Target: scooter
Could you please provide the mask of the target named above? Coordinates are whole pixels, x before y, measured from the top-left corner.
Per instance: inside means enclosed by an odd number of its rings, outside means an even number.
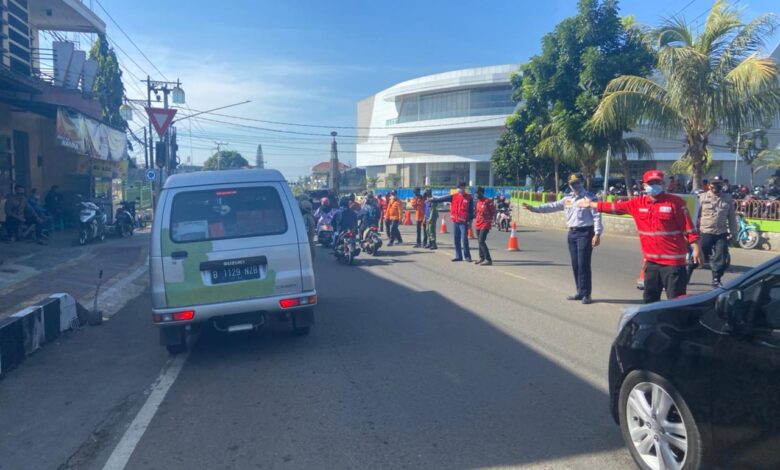
[[[739,228],[735,239],[739,246],[744,249],[753,249],[757,247],[760,241],[760,237],[756,226],[752,224],[748,224],[745,219],[743,212],[737,212],[737,220]]]
[[[330,212],[321,216],[317,224],[316,233],[318,242],[323,246],[328,247],[332,244],[333,240],[333,227],[332,223],[333,211]]]
[[[508,232],[511,225],[512,220],[511,213],[511,209],[499,210],[496,216],[496,224],[499,231],[506,231]]]
[[[347,231],[340,234],[334,245],[334,254],[339,261],[346,265],[351,265],[355,257],[359,255],[361,250],[357,245],[354,233],[348,229]]]
[[[103,241],[106,235],[106,214],[101,208],[92,202],[87,201],[79,202],[79,218],[80,222],[79,237],[79,245],[85,245],[88,241],[96,239]]]
[[[132,236],[134,232],[134,225],[135,225],[133,216],[126,206],[124,201],[117,206],[113,224],[109,226],[109,232],[122,238]]]
[[[375,225],[371,225],[368,230],[365,234],[365,238],[361,240],[360,244],[364,251],[368,254],[373,256],[377,256],[379,250],[383,244],[381,237],[378,232],[378,227]]]

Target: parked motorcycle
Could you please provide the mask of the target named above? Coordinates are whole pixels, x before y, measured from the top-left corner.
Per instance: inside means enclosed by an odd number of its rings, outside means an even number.
[[[368,254],[373,256],[377,256],[379,250],[383,244],[381,237],[378,231],[378,227],[372,224],[366,232],[364,239],[360,243],[363,250]]]
[[[134,232],[134,224],[135,226],[134,217],[123,200],[117,207],[114,218],[114,223],[108,227],[108,232],[122,238],[132,236]]]
[[[509,231],[511,224],[512,220],[511,213],[511,209],[503,209],[498,211],[496,215],[496,224],[499,231]]]
[[[743,212],[737,212],[737,220],[739,228],[735,240],[738,244],[738,245],[744,249],[753,249],[757,247],[760,241],[760,237],[756,226],[746,222]]]
[[[359,255],[361,250],[358,246],[354,234],[351,229],[340,234],[334,246],[334,252],[338,260],[344,264],[351,265],[355,257]]]
[[[106,235],[106,226],[107,218],[105,212],[97,205],[89,201],[82,201],[78,203],[79,207],[79,218],[80,222],[79,237],[79,244],[83,246],[89,241],[97,239],[104,240]]]
[[[323,246],[328,247],[332,244],[333,240],[333,228],[332,221],[333,211],[322,215],[319,220],[317,224],[316,231],[318,243],[319,243]]]

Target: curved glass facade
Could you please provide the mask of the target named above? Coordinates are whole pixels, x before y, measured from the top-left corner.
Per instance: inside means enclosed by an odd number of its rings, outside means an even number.
[[[448,118],[511,114],[516,106],[512,99],[512,90],[510,85],[505,86],[487,87],[405,96],[400,98],[397,103],[399,114],[396,123],[404,123]]]

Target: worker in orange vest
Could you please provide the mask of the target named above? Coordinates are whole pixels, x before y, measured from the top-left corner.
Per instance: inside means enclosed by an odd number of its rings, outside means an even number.
[[[428,244],[427,237],[423,238],[424,210],[425,212],[425,200],[421,193],[421,189],[418,187],[414,189],[414,196],[412,202],[412,206],[415,212],[416,236],[416,241],[415,248],[419,248],[423,246],[423,242],[426,246]]]
[[[403,241],[399,230],[399,226],[401,219],[401,201],[399,200],[395,191],[390,193],[386,216],[386,224],[388,228],[388,240],[389,238],[388,246],[392,246],[395,244],[401,244]]]

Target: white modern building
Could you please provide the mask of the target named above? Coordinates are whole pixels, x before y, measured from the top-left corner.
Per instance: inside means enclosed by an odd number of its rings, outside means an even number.
[[[493,178],[490,160],[497,141],[503,131],[506,117],[514,112],[516,105],[513,101],[509,75],[518,70],[517,64],[466,69],[427,76],[402,82],[361,101],[357,104],[357,166],[366,168],[367,177],[378,177],[381,184],[390,185],[386,175],[400,175],[399,186],[450,186],[462,179],[472,185],[493,185]]]

